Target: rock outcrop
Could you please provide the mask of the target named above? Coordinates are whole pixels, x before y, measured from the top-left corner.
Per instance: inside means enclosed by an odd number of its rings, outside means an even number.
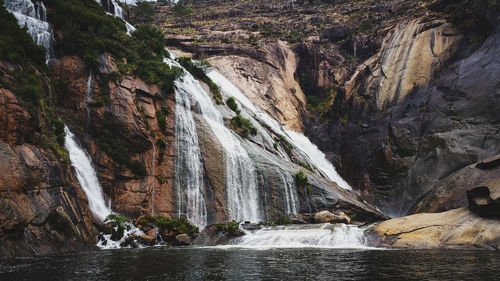
[[[58,92],[60,103],[58,109],[84,145],[97,168],[99,178],[105,193],[112,201],[113,210],[134,217],[147,213],[170,216],[175,213],[176,207],[173,194],[174,160],[174,126],[175,104],[173,95],[157,101],[161,91],[157,85],[149,85],[137,77],[131,76],[124,77],[118,82],[108,80],[105,74],[116,69],[114,59],[105,53],[99,57],[101,73],[94,74],[92,85],[90,103],[86,95],[89,72],[82,61],[76,57],[62,57],[54,67],[55,79],[69,81],[65,91]],[[106,130],[117,134],[121,140],[112,146],[124,146],[105,149],[106,141],[112,141],[100,137]],[[144,174],[136,174],[124,163],[122,157],[131,157],[127,161],[139,163],[145,170]],[[84,114],[88,108],[90,115]],[[166,125],[160,127],[160,121]],[[119,155],[112,151],[121,151]],[[159,121],[160,116],[166,120]],[[161,111],[162,115],[156,115]]]
[[[50,122],[46,112],[29,107],[27,102],[22,100],[6,87],[17,89],[19,81],[8,75],[9,69],[3,68],[8,64],[0,63],[0,132],[0,256],[4,258],[47,254],[89,249],[94,242],[97,230],[93,224],[93,217],[88,207],[87,199],[73,174],[66,157],[55,149],[56,144],[43,143],[38,140],[49,140],[53,137],[45,125]],[[47,88],[40,94],[44,97],[51,97],[51,91]],[[25,71],[17,66],[13,66],[19,74]],[[41,74],[34,79],[42,79]],[[11,80],[4,84],[5,79]],[[33,84],[32,92],[36,90]]]
[[[407,87],[408,91],[402,89],[396,90],[400,98],[394,99],[391,92],[381,87],[363,87],[365,81],[373,81],[374,74],[369,67],[365,68],[365,74],[358,73],[355,79],[350,82],[359,86],[349,88],[349,107],[344,123],[330,127],[330,134],[335,144],[331,146],[339,157],[341,174],[367,198],[386,212],[397,215],[406,214],[410,206],[414,202],[440,180],[467,166],[497,154],[500,141],[497,132],[499,128],[498,110],[500,105],[498,92],[500,67],[499,60],[499,47],[500,34],[496,33],[489,36],[475,52],[460,60],[447,62],[448,67],[444,69],[433,68],[438,65],[432,60],[428,62],[435,77],[422,84],[412,75],[408,81],[416,82],[415,87]],[[388,85],[406,84],[406,78],[398,76],[399,72]],[[429,29],[427,33],[432,34],[449,25],[445,24]],[[451,39],[443,35],[442,40],[450,40],[462,46],[460,38]],[[471,49],[465,46],[459,52],[466,52]],[[387,80],[382,74],[376,79]],[[450,45],[451,50],[456,50],[457,45]],[[441,53],[449,57],[448,50]],[[394,57],[394,63],[399,62],[398,58]],[[419,69],[429,69],[420,65]],[[410,27],[411,34],[415,34]]]
[[[500,249],[500,238],[498,234],[500,230],[500,221],[496,219],[486,219],[478,216],[465,208],[460,208],[441,213],[425,213],[417,214],[406,217],[385,221],[374,226],[367,230],[366,233],[372,246],[383,247],[406,248],[442,248],[465,249]]]
[[[305,97],[298,84],[293,77],[296,68],[296,64],[294,54],[281,43],[280,47],[275,47],[281,57],[272,59],[281,63],[278,67],[271,64],[264,63],[249,57],[233,56],[219,56],[208,59],[214,67],[216,69],[234,84],[245,90],[248,98],[266,112],[288,128],[293,130],[302,131],[301,115],[305,104]]]

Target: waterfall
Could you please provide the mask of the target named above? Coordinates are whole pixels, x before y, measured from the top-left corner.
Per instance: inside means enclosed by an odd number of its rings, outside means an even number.
[[[224,150],[225,162],[225,175],[229,218],[239,221],[248,220],[253,222],[257,222],[261,220],[261,215],[259,209],[257,183],[255,168],[250,158],[242,145],[243,140],[232,131],[225,126],[223,118],[219,110],[214,104],[209,94],[205,91],[201,85],[189,72],[185,71],[185,75],[182,80],[176,80],[176,93],[184,98],[196,100],[200,112]],[[176,65],[180,67],[176,62],[170,60],[172,65]],[[176,133],[176,137],[181,137]]]
[[[296,225],[272,227],[266,227],[255,232],[247,231],[245,235],[240,238],[228,247],[261,248],[267,249],[268,248],[354,248],[365,249],[367,248],[365,239],[363,229],[359,227],[342,224],[321,224],[319,225]]]
[[[309,159],[331,180],[336,183],[342,188],[349,190],[352,189],[347,182],[346,182],[339,176],[332,163],[327,160],[325,154],[305,136],[300,133],[292,131],[287,131],[287,135],[292,139],[292,143],[301,150],[308,155]]]
[[[130,34],[130,33],[136,30],[135,27],[125,20],[123,16],[123,8],[114,0],[96,0],[105,10],[108,14],[113,15],[121,19],[122,19],[126,26],[127,30],[127,34],[131,35]]]
[[[91,159],[85,150],[78,144],[76,138],[65,124],[65,147],[69,153],[69,156],[71,164],[74,168],[78,180],[88,199],[90,209],[95,216],[100,220],[103,221],[107,215],[111,214],[111,209],[106,205],[100,184],[97,177],[96,172],[93,167]]]
[[[285,198],[285,210],[287,215],[297,214],[298,212],[298,205],[299,205],[295,182],[294,178],[288,173],[285,173],[280,171],[279,174],[282,184],[284,190]]]
[[[28,32],[37,45],[43,46],[46,50],[46,62],[49,63],[54,58],[53,43],[53,33],[47,20],[46,9],[42,1],[37,1],[34,3],[29,0],[5,0],[4,4],[7,10],[11,12],[16,18],[20,27],[27,27]]]
[[[155,186],[155,178],[156,160],[156,148],[155,144],[151,138],[150,136],[149,139],[153,147],[152,166],[152,186],[151,205],[151,216],[154,216],[154,204]]]
[[[223,94],[234,97],[241,105],[253,115],[252,117],[269,127],[274,133],[287,137],[288,141],[295,147],[302,151],[312,164],[326,175],[331,180],[337,183],[341,187],[345,189],[351,189],[351,187],[339,176],[334,167],[326,158],[325,154],[316,147],[307,137],[300,133],[292,131],[284,130],[281,124],[259,109],[250,101],[240,89],[215,70],[211,70],[207,75],[221,88]],[[282,154],[279,155],[285,158]]]
[[[93,98],[93,81],[94,77],[93,76],[92,69],[90,69],[90,70],[86,86],[85,106],[86,112],[87,123],[86,127],[87,131],[89,130],[91,118],[90,104]]]
[[[189,221],[201,228],[205,227],[207,223],[207,213],[203,193],[204,184],[203,175],[203,165],[202,158],[199,146],[196,125],[191,109],[192,107],[188,91],[177,88],[175,92],[176,98],[175,121],[175,187],[177,192],[178,216],[185,215]],[[174,60],[164,60],[170,65],[179,66]],[[177,85],[178,87],[183,85]]]

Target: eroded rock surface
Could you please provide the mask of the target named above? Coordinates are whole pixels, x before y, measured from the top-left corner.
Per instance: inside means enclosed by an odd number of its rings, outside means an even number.
[[[366,231],[371,245],[383,247],[406,248],[442,248],[475,249],[479,248],[486,249],[494,249],[498,250],[500,246],[500,238],[498,234],[500,230],[500,220],[482,218],[465,208],[460,208],[441,213],[423,213],[386,221],[378,224]]]

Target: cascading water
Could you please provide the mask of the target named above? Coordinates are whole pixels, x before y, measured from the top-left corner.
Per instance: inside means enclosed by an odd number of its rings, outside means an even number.
[[[97,218],[102,221],[110,214],[112,213],[110,208],[106,205],[100,184],[99,183],[96,173],[93,167],[91,159],[84,149],[81,148],[77,142],[75,137],[71,132],[67,126],[65,126],[65,147],[69,153],[70,161],[75,170],[77,178],[88,199],[90,209]]]
[[[179,216],[184,215],[194,224],[201,228],[205,227],[207,223],[207,213],[203,194],[202,190],[204,186],[202,157],[199,146],[196,125],[191,109],[192,105],[188,92],[182,89],[182,85],[177,85],[178,87],[175,92],[176,96],[175,123],[175,151],[176,155],[175,162],[175,187],[177,190],[177,200]],[[171,65],[179,66],[175,61],[169,60],[165,61]]]
[[[47,23],[46,9],[42,1],[33,2],[29,0],[5,0],[4,4],[7,10],[11,12],[16,17],[18,24],[22,27],[26,26],[29,34],[38,45],[42,46],[47,50],[46,55],[46,62],[49,63],[54,58],[53,45],[53,33],[48,22]]]
[[[155,186],[155,179],[156,161],[156,148],[155,144],[151,138],[150,136],[149,139],[151,143],[153,148],[152,165],[152,174],[151,178],[152,184],[151,206],[151,216],[154,216],[154,204]]]
[[[127,34],[131,35],[130,34],[130,33],[136,30],[135,27],[126,21],[123,16],[123,8],[114,0],[96,0],[105,10],[108,14],[113,15],[121,19],[122,19],[126,26],[127,30]]]
[[[71,164],[74,168],[79,183],[87,197],[90,209],[96,218],[102,221],[109,215],[112,213],[110,206],[106,205],[100,184],[97,177],[96,172],[93,167],[91,159],[85,150],[78,144],[76,138],[65,124],[65,147],[68,151]],[[117,241],[113,241],[111,238],[111,234],[102,235],[102,239],[97,244],[98,247],[105,249],[120,248],[120,244],[131,235],[144,235],[144,232],[137,228],[131,222],[124,222],[125,228],[123,237]]]
[[[336,183],[342,188],[349,190],[352,189],[349,184],[342,179],[335,169],[331,162],[327,161],[325,154],[305,136],[300,133],[292,131],[287,131],[287,135],[291,138],[293,144],[307,154],[310,160],[331,180]]]
[[[247,110],[252,113],[254,118],[266,125],[277,134],[287,137],[289,142],[295,147],[299,148],[304,153],[314,166],[315,166],[327,176],[331,180],[337,183],[341,187],[345,189],[352,189],[338,174],[333,166],[326,158],[325,154],[321,151],[305,136],[301,133],[285,130],[282,127],[277,121],[257,108],[245,95],[240,89],[215,70],[211,70],[207,75],[221,88],[222,92],[237,99],[245,108]]]
[[[93,84],[94,76],[93,78],[92,68],[89,73],[89,74],[86,86],[86,92],[85,103],[86,115],[87,121],[86,119],[87,127],[87,131],[89,130],[91,118],[90,104],[92,100],[93,96]]]
[[[352,248],[367,249],[366,243],[362,228],[343,224],[321,224],[319,225],[296,225],[288,226],[268,227],[252,232],[248,231],[245,235],[240,238],[228,247],[237,247],[262,249],[275,248]]]
[[[279,175],[281,179],[283,188],[284,189],[285,199],[285,210],[287,215],[297,214],[298,212],[298,205],[299,205],[295,181],[291,175],[280,171]]]
[[[197,101],[201,114],[224,149],[226,178],[226,185],[229,216],[232,219],[238,221],[248,220],[253,222],[257,222],[261,220],[261,215],[259,210],[258,197],[257,182],[254,165],[241,143],[243,140],[224,125],[224,121],[221,114],[214,104],[209,94],[205,91],[201,85],[189,72],[185,71],[186,73],[182,80],[176,81],[177,91],[182,92],[186,95]]]

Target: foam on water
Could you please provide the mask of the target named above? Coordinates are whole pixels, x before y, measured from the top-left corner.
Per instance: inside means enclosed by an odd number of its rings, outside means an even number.
[[[339,248],[370,249],[366,244],[364,233],[364,229],[356,226],[341,224],[320,224],[316,225],[293,225],[287,226],[265,227],[256,231],[246,231],[245,235],[235,241],[230,245],[220,246],[222,248],[232,248],[237,247],[255,249],[286,248]]]

